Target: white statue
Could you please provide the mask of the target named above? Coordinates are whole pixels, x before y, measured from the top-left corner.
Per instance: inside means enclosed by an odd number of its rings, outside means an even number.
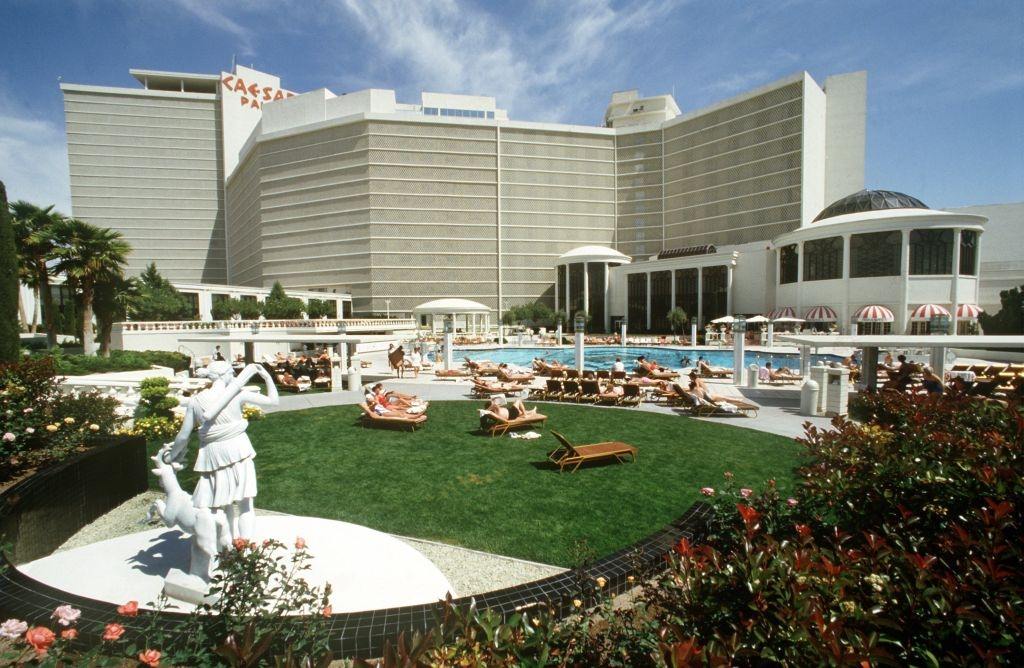
[[[192,536],[191,561],[188,574],[172,569],[165,582],[165,593],[176,598],[197,602],[205,597],[212,572],[213,556],[235,538],[252,539],[255,521],[254,501],[257,491],[254,462],[255,452],[246,433],[248,423],[242,415],[242,404],[272,406],[278,404],[278,394],[272,376],[261,365],[250,364],[236,377],[230,363],[216,360],[199,373],[213,380],[212,386],[191,397],[187,404],[182,426],[173,443],[166,444],[157,455],[159,462],[155,472],[160,478],[167,497],[162,507],[154,503],[154,508],[168,526],[178,526]],[[197,431],[200,445],[194,470],[201,475],[190,500],[191,511],[184,507],[185,494],[178,484],[175,471],[180,469],[193,428]],[[244,391],[243,386],[255,375],[263,376],[268,394]]]

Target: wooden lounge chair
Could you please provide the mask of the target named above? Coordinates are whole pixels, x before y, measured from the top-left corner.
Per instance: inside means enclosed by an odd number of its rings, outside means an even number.
[[[639,384],[633,383],[626,383],[622,386],[623,390],[623,394],[619,401],[619,405],[634,406],[639,406],[642,400],[642,397]]]
[[[527,428],[535,426],[543,426],[547,419],[545,415],[537,413],[535,414],[523,415],[513,420],[504,420],[492,415],[490,416],[494,423],[487,428],[487,432],[493,437],[503,435],[509,431],[523,428]]]
[[[472,391],[473,396],[481,398],[499,394],[506,396],[516,395],[526,388],[522,386],[508,383],[496,383],[488,382],[474,377]]]
[[[368,407],[366,403],[359,403],[362,413],[360,422],[364,427],[372,425],[385,428],[408,429],[415,432],[416,427],[421,426],[427,421],[427,417],[425,413],[414,415],[401,416],[393,415],[379,415]]]
[[[561,400],[579,402],[582,393],[580,389],[579,381],[575,380],[565,380],[562,384]]]
[[[625,382],[627,378],[627,371],[612,371],[610,375],[612,381]]]
[[[561,447],[547,454],[548,459],[559,467],[560,474],[569,466],[571,472],[576,471],[583,463],[588,462],[613,459],[622,464],[628,456],[635,463],[637,455],[637,447],[621,442],[613,441],[582,445],[574,445],[558,432],[551,430],[552,435],[560,442]]]
[[[562,398],[563,390],[562,381],[557,379],[547,379],[543,393],[543,399],[550,401],[560,401]]]
[[[468,377],[472,376],[472,371],[461,369],[452,369],[448,370],[442,369],[438,369],[434,372],[436,377],[445,378],[449,378]]]
[[[595,403],[600,399],[601,393],[600,386],[597,380],[583,380],[581,384],[581,390],[578,401],[590,403]]]
[[[690,411],[692,415],[700,417],[713,417],[740,416],[756,419],[760,406],[751,402],[731,397],[713,396],[714,403],[702,400],[696,404],[690,403]],[[722,404],[728,404],[736,407],[736,412],[723,408]]]
[[[714,368],[704,364],[698,364],[698,370],[700,377],[715,378],[724,378],[731,377],[733,373],[732,369]]]

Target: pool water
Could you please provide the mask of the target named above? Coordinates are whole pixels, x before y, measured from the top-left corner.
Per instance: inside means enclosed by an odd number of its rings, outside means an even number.
[[[698,357],[702,357],[712,366],[733,368],[733,350],[720,350],[670,349],[653,347],[619,346],[586,346],[584,367],[589,370],[609,369],[617,357],[621,359],[627,369],[631,369],[636,358],[642,355],[664,367],[676,369],[695,365]],[[517,348],[476,349],[472,350],[458,349],[454,350],[456,361],[466,357],[473,361],[488,360],[529,368],[534,358],[571,365],[576,361],[574,348]],[[744,358],[744,366],[755,363],[761,366],[770,361],[774,368],[787,367],[796,369],[799,365],[799,354],[753,352],[747,351]],[[840,357],[829,355],[812,355],[812,364],[820,360],[825,362],[840,361]]]

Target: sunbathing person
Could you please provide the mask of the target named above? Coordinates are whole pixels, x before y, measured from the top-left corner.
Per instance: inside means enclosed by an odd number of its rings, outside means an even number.
[[[700,375],[707,376],[719,376],[731,373],[731,370],[723,367],[712,367],[701,357],[697,362],[697,369],[700,373]]]
[[[769,380],[774,381],[797,380],[801,379],[802,377],[799,373],[786,367],[782,367],[776,370],[772,368],[772,364],[770,361],[765,363],[765,370],[767,368]]]
[[[376,402],[387,407],[402,409],[407,409],[413,406],[418,405],[427,406],[426,402],[422,402],[417,396],[405,394],[393,391],[385,391],[381,382],[373,386],[372,391]]]

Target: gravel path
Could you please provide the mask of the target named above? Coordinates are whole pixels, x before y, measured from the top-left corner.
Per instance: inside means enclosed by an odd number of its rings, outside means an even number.
[[[472,595],[512,586],[557,574],[566,570],[560,567],[536,563],[420,539],[396,536],[431,560],[445,576],[459,596]],[[96,542],[151,529],[159,525],[145,523],[145,516],[152,502],[164,495],[156,491],[148,491],[125,502],[80,530],[58,548],[57,552],[84,546]],[[282,515],[273,511],[257,510],[258,515]]]

